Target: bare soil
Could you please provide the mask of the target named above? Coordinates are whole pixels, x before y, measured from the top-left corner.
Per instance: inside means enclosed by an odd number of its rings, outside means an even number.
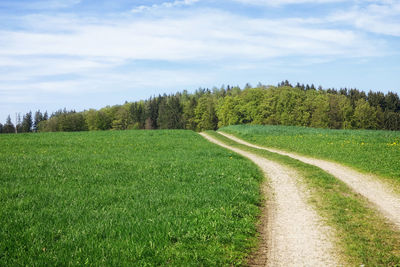
[[[206,139],[223,147],[231,150],[251,160],[258,165],[268,178],[268,183],[263,184],[263,190],[266,195],[266,202],[262,217],[260,233],[262,234],[262,242],[259,250],[249,262],[252,266],[339,266],[338,261],[333,248],[332,241],[332,229],[325,225],[314,209],[307,203],[307,190],[297,181],[301,178],[292,170],[275,162],[266,159],[249,152],[229,146],[211,137],[204,133],[200,133]]]

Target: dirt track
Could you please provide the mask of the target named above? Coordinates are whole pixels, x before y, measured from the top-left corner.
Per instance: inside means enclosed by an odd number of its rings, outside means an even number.
[[[232,140],[244,145],[255,148],[262,149],[279,154],[288,156],[306,163],[316,166],[320,168],[346,183],[349,186],[356,192],[368,199],[377,209],[381,211],[384,216],[390,220],[400,229],[400,196],[393,191],[390,187],[373,177],[372,176],[360,173],[352,169],[333,162],[302,156],[296,154],[283,151],[276,149],[258,146],[247,142],[232,135],[221,132],[218,133]]]
[[[266,221],[262,222],[264,229],[260,232],[265,234],[265,245],[260,247],[262,251],[258,253],[258,258],[250,262],[256,266],[338,266],[330,238],[331,229],[322,223],[321,219],[307,202],[307,192],[297,181],[299,178],[295,172],[277,163],[243,150],[228,146],[202,132],[201,135],[210,141],[250,159],[260,167],[269,179],[269,185],[264,185],[264,190],[268,195],[265,213],[263,217]],[[270,189],[266,191],[266,186]]]

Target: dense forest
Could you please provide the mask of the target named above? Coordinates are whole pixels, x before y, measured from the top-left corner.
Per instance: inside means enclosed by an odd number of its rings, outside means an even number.
[[[313,85],[298,84],[294,87],[287,80],[275,86],[265,86],[261,84],[254,88],[249,85],[242,89],[238,87],[225,87],[209,89],[199,89],[192,93],[185,91],[169,95],[161,95],[137,102],[127,102],[122,105],[108,106],[98,110],[91,109],[80,112],[60,110],[50,115],[37,111],[33,115],[31,111],[22,117],[18,116],[14,125],[9,115],[4,125],[0,123],[0,133],[46,132],[67,131],[146,129],[187,129],[201,131],[236,124],[260,124],[289,125],[338,129],[373,129],[400,130],[400,100],[398,95],[392,92],[384,93],[371,91],[367,93],[354,89],[327,89],[317,88]]]

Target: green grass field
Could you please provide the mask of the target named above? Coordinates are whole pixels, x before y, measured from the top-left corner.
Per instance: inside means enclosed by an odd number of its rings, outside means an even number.
[[[343,183],[331,175],[314,166],[306,164],[292,158],[263,150],[249,147],[237,143],[210,130],[208,134],[231,146],[254,153],[258,155],[285,165],[293,169],[303,177],[302,181],[307,187],[310,193],[310,203],[315,207],[318,212],[334,230],[335,236],[336,250],[346,266],[400,266],[400,234],[391,223],[382,218],[375,210],[370,208],[368,201],[350,189]]]
[[[248,254],[257,242],[255,225],[262,197],[259,190],[262,175],[255,165],[245,159],[216,146],[191,131],[110,131],[98,132],[0,135],[0,266],[88,265],[141,266],[167,265],[174,266],[200,265],[209,266],[239,265],[244,263]]]
[[[394,131],[351,130],[339,130],[319,129],[289,126],[268,126],[246,125],[239,125],[225,127],[219,130],[224,132],[233,134],[250,142],[264,146],[273,147],[310,156],[332,160],[357,169],[364,172],[369,172],[390,179],[400,186],[400,131]]]

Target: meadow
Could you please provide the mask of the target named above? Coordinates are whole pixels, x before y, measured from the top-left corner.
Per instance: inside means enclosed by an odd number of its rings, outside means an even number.
[[[240,156],[213,145],[192,131],[167,130],[163,131],[121,131],[0,135],[0,266],[43,265],[83,265],[152,266],[156,265],[183,266],[191,265],[214,266],[242,265],[257,243],[256,224],[262,198],[259,191],[262,175],[255,165]]]
[[[354,130],[340,130],[322,129],[288,126],[270,126],[248,125],[236,125],[222,128],[220,130],[227,133],[233,134],[252,143],[268,147],[272,147],[297,153],[330,160],[355,168],[361,171],[375,174],[382,177],[386,178],[398,186],[400,183],[400,131]]]

